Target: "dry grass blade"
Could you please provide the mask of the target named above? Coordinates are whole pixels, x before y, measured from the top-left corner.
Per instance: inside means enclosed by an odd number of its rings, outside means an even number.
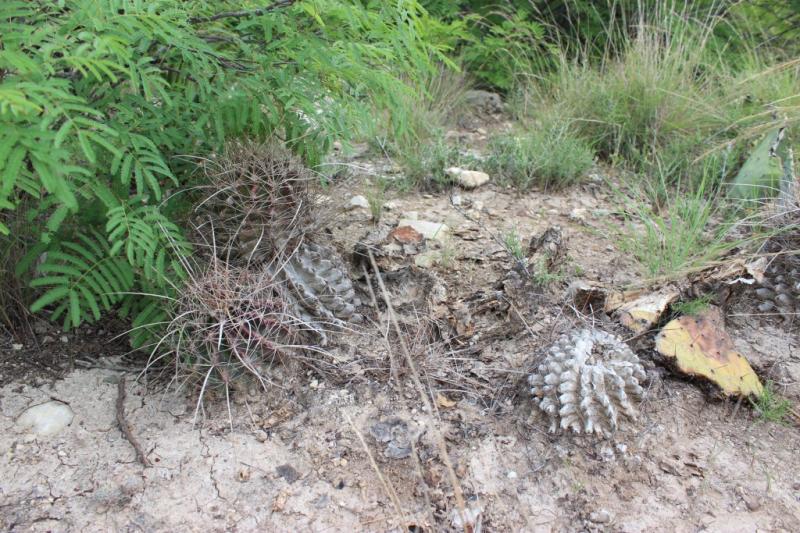
[[[387,307],[387,313],[397,335],[398,341],[413,382],[417,390],[426,412],[433,416],[437,412],[434,405],[430,400],[427,392],[421,381],[415,364],[409,350],[392,305],[391,299],[383,281],[373,255],[370,250],[369,258],[385,303]],[[463,492],[448,452],[445,441],[438,424],[432,424],[431,428],[437,444],[439,452],[447,470],[461,520],[465,530],[469,530],[469,522]]]
[[[401,528],[409,523],[393,485],[383,474],[374,458],[364,437],[352,420],[346,413],[344,416],[358,438],[361,445],[368,457],[371,466],[375,472],[385,492],[392,502],[399,519],[399,524]]]

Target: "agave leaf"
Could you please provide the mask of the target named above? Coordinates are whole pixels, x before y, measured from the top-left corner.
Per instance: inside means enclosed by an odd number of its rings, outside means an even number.
[[[775,196],[780,189],[780,183],[783,176],[783,167],[780,149],[785,132],[785,128],[779,128],[769,132],[756,147],[752,152],[732,182],[729,194],[731,198],[748,201],[761,199]]]

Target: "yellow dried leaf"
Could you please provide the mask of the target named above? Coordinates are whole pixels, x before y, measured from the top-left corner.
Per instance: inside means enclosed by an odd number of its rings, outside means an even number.
[[[721,314],[718,309],[712,307],[697,317],[684,316],[670,322],[664,327],[656,339],[656,349],[667,358],[675,358],[679,370],[689,375],[705,377],[717,385],[728,395],[761,395],[763,388],[761,382],[745,358],[735,350],[731,338],[724,329]]]
[[[669,305],[678,300],[679,294],[678,290],[665,289],[657,292],[646,292],[641,290],[613,293],[606,299],[605,312],[615,315],[623,325],[635,333],[643,333],[653,327],[659,320]]]
[[[438,393],[436,399],[437,405],[442,408],[450,408],[455,406],[457,402],[446,397],[444,394]]]

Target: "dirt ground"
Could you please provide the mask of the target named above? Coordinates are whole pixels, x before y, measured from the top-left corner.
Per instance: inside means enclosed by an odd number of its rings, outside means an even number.
[[[750,406],[721,398],[709,387],[674,375],[654,362],[651,335],[629,341],[647,367],[648,379],[638,421],[628,423],[610,440],[549,433],[535,410],[524,380],[535,359],[562,332],[586,323],[625,334],[609,317],[580,315],[571,308],[567,288],[575,280],[621,286],[640,280],[637,264],[617,248],[608,228],[621,223],[602,178],[561,193],[534,191],[522,196],[493,182],[472,191],[456,190],[458,207],[448,193],[389,196],[380,224],[388,231],[403,217],[446,223],[451,232],[445,243],[429,242],[424,267],[411,267],[413,256],[397,270],[410,278],[389,283],[423,382],[437,402],[437,413],[427,413],[403,365],[400,385],[389,380],[389,352],[397,346],[386,326],[386,312],[371,308],[365,282],[359,281],[367,320],[331,343],[326,354],[347,371],[336,375],[314,370],[283,377],[284,391],[268,396],[246,385],[225,398],[210,399],[197,414],[195,392],[165,390],[157,377],[136,380],[143,361],[126,356],[105,331],[90,330],[61,342],[57,334],[46,344],[13,350],[10,338],[0,343],[0,526],[6,531],[402,531],[458,530],[459,514],[433,427],[441,429],[476,531],[800,531],[800,432],[797,427],[758,421]],[[555,224],[561,227],[569,256],[562,277],[518,309],[493,306],[490,298],[513,266],[501,240],[513,228],[525,243]],[[796,404],[800,396],[800,333],[795,325],[727,312],[730,336],[764,379],[773,379],[780,392]],[[63,402],[75,412],[71,425],[52,437],[39,437],[20,428],[16,421],[25,408],[51,400]],[[366,210],[342,208],[330,239],[347,255],[366,234],[377,231]],[[417,438],[410,457],[393,458],[375,436],[377,423],[395,424]],[[143,467],[117,425],[118,379],[127,376],[126,417],[151,466]],[[348,197],[368,191],[375,164],[365,161],[353,179],[331,193],[331,201],[344,206]],[[459,330],[459,308],[473,306],[468,333],[447,337],[445,324]],[[477,313],[476,294],[488,303]],[[436,282],[435,290],[413,277]],[[396,493],[399,511],[388,494]]]

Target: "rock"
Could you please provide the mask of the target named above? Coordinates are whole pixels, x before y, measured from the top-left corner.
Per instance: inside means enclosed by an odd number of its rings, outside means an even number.
[[[752,512],[758,511],[762,506],[761,502],[758,497],[752,496],[747,496],[744,498],[747,509]]]
[[[61,343],[63,343],[65,344],[69,342],[69,338],[65,335],[62,335],[60,338]]]
[[[457,184],[466,189],[474,189],[488,182],[490,179],[489,175],[483,172],[463,169],[456,167],[450,167],[444,171],[447,175],[454,179]]]
[[[391,200],[384,203],[384,209],[391,211],[394,210],[398,209],[400,207],[400,203],[396,201],[392,200]]]
[[[589,520],[594,523],[601,524],[607,524],[611,522],[611,516],[610,512],[604,509],[594,512],[590,513]]]
[[[507,478],[510,479],[517,479],[518,477],[518,473],[512,470],[507,473]]]
[[[583,223],[586,219],[586,209],[582,208],[573,208],[570,213],[568,217],[570,221]]]
[[[352,197],[348,203],[347,208],[348,210],[359,209],[369,209],[370,207],[369,202],[365,196],[361,195],[357,195]]]
[[[408,226],[415,230],[427,239],[443,241],[449,233],[449,228],[444,224],[421,220],[406,218],[399,220],[398,227]]]
[[[425,269],[432,268],[436,264],[438,257],[438,253],[434,252],[428,252],[423,254],[417,255],[414,259],[415,265],[421,268]]]
[[[457,194],[455,194],[451,197],[451,201],[452,205],[457,206],[461,206],[463,201],[461,196]]]
[[[14,351],[18,351],[22,350],[23,346],[23,344],[14,343],[13,345],[12,343],[12,348]]]
[[[412,227],[407,225],[400,225],[389,233],[388,238],[393,240],[401,244],[414,244],[421,243],[424,238],[423,235]]]
[[[409,457],[412,451],[412,444],[418,440],[421,434],[418,428],[398,417],[390,417],[372,425],[368,430],[374,439],[380,443],[385,443],[386,447],[383,452],[386,457],[393,459],[403,459]]]
[[[59,433],[71,423],[74,417],[72,409],[67,405],[61,402],[54,400],[31,407],[27,409],[21,414],[17,420],[17,425],[23,428],[29,428],[36,434],[40,436],[50,436]]]
[[[298,480],[301,476],[299,472],[295,468],[288,464],[284,464],[276,467],[276,473],[290,484],[291,484]]]
[[[465,92],[464,99],[468,106],[474,107],[476,111],[480,113],[493,114],[503,112],[503,104],[502,97],[497,93],[481,90],[470,90]]]

